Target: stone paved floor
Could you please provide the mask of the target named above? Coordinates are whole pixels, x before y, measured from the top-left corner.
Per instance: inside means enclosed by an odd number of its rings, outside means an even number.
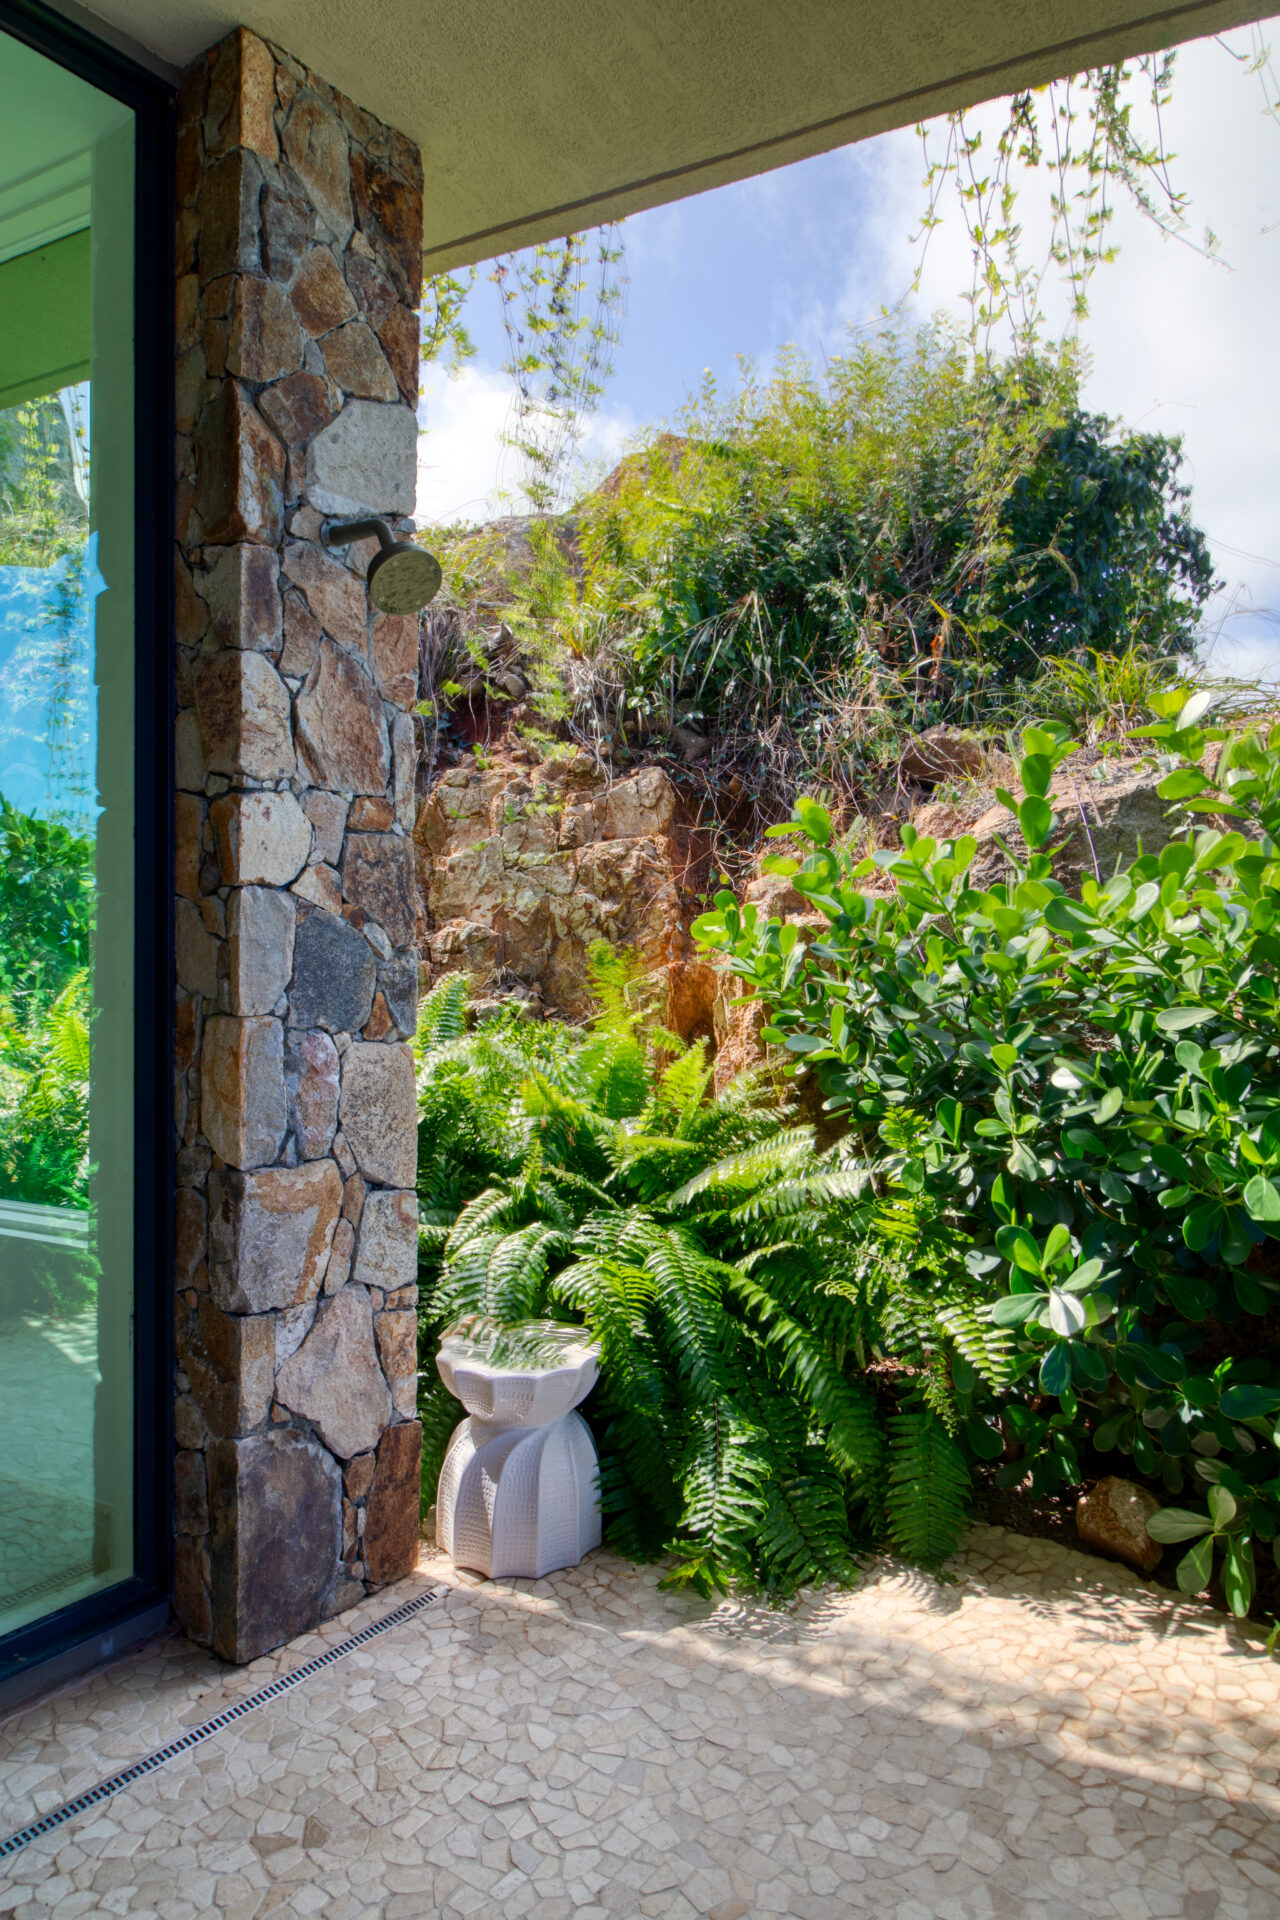
[[[1275,1920],[1280,1904],[1280,1660],[1267,1659],[1256,1634],[1057,1546],[976,1528],[947,1585],[883,1564],[853,1593],[804,1598],[785,1612],[661,1595],[656,1574],[604,1554],[541,1583],[470,1583],[427,1554],[417,1577],[248,1670],[220,1669],[172,1639],[0,1727],[0,1832],[49,1807],[393,1607],[426,1580],[449,1582],[448,1600],[355,1653],[0,1867],[0,1916],[132,1915],[167,1920],[241,1920],[316,1915],[326,1920],[420,1920],[420,1916],[659,1916],[664,1920],[873,1915],[889,1920],[1155,1920]]]

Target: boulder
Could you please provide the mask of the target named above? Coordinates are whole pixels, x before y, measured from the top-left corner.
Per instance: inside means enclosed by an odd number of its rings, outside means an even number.
[[[1145,1488],[1119,1476],[1107,1476],[1100,1480],[1078,1499],[1075,1516],[1078,1534],[1085,1546],[1106,1557],[1119,1560],[1141,1572],[1151,1573],[1160,1561],[1163,1549],[1147,1532],[1147,1521],[1160,1504]]]
[[[978,735],[938,725],[909,740],[900,757],[899,768],[903,778],[931,786],[947,779],[981,777],[987,766],[987,749]]]
[[[1070,763],[1060,769],[1049,797],[1058,819],[1057,841],[1062,846],[1053,866],[1056,877],[1070,887],[1086,874],[1105,880],[1143,853],[1157,855],[1176,834],[1175,804],[1161,799],[1156,788],[1165,775],[1155,768],[1105,761],[1075,772]],[[999,834],[1020,857],[1026,852],[1015,819],[998,804],[984,811],[972,824],[948,825],[945,836],[936,832],[931,809],[922,809],[915,819],[918,829],[939,838],[971,833],[979,845],[972,872],[977,886],[990,886],[1004,877],[1008,864],[995,839]]]

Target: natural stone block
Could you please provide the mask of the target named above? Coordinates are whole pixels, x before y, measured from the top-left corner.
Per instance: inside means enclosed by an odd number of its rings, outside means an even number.
[[[269,185],[263,189],[260,206],[262,264],[270,277],[279,282],[288,283],[311,239],[311,212],[304,202]]]
[[[175,1287],[180,1290],[195,1286],[199,1275],[207,1282],[207,1275],[201,1275],[207,1252],[207,1210],[205,1198],[197,1190],[181,1186],[177,1191],[175,1205]]]
[[[392,722],[391,737],[393,756],[393,791],[396,821],[407,832],[411,832],[415,823],[416,804],[417,744],[413,719],[407,713],[398,713]]]
[[[197,431],[197,484],[195,505],[206,541],[223,546],[246,540],[273,546],[279,542],[283,526],[284,449],[237,381],[229,378],[206,407]]]
[[[384,698],[403,708],[411,708],[418,698],[419,674],[419,624],[416,617],[380,615],[374,621],[372,657],[375,676],[379,691]]]
[[[417,1338],[418,1326],[416,1313],[402,1310],[375,1312],[375,1333],[379,1360],[388,1383],[394,1390],[408,1380],[416,1383],[418,1372]]]
[[[208,1531],[209,1516],[204,1454],[193,1450],[178,1450],[175,1461],[174,1525],[177,1534],[202,1535]]]
[[[416,1180],[416,1091],[412,1055],[408,1045],[353,1042],[343,1058],[339,1122],[359,1170],[370,1182],[405,1189],[413,1188]]]
[[[353,399],[311,443],[307,455],[307,498],[323,513],[355,517],[364,514],[399,516],[414,512],[418,430],[415,412],[402,405],[383,405],[373,401]]]
[[[343,901],[340,876],[335,869],[322,863],[315,863],[307,867],[291,889],[294,895],[335,916],[341,916]]]
[[[416,1281],[418,1247],[418,1205],[416,1193],[409,1191],[374,1191],[367,1196],[360,1222],[359,1247],[353,1276],[358,1282],[390,1292]]]
[[[326,1032],[291,1029],[287,1032],[285,1054],[285,1080],[288,1097],[290,1124],[301,1160],[318,1160],[329,1152],[337,1124],[337,1112],[340,1084],[340,1063],[336,1048]]]
[[[316,1442],[288,1429],[242,1440],[214,1442],[208,1455],[211,1538],[212,1640],[216,1652],[242,1664],[298,1635],[324,1618],[331,1603],[341,1540],[341,1473],[336,1463]]]
[[[328,382],[315,372],[299,371],[290,374],[265,390],[258,398],[258,408],[287,448],[301,447],[327,424],[337,413],[337,398]]]
[[[230,1312],[250,1315],[300,1305],[318,1295],[327,1264],[342,1201],[342,1179],[332,1161],[315,1161],[296,1168],[268,1168],[259,1172],[214,1174],[210,1186],[210,1290],[215,1301]]]
[[[376,1584],[388,1584],[412,1572],[418,1560],[420,1527],[421,1424],[415,1420],[389,1427],[379,1443],[372,1486],[369,1494],[363,1548],[368,1578]]]
[[[194,590],[208,610],[210,634],[218,646],[274,653],[281,645],[281,609],[276,555],[268,548],[251,542],[224,548],[205,547],[203,566],[193,574]]]
[[[231,1009],[236,1014],[270,1014],[286,989],[292,972],[297,913],[289,895],[263,887],[244,887],[231,893],[228,930],[229,946]]]
[[[275,61],[270,49],[253,33],[242,27],[234,29],[220,45],[210,78],[204,134],[206,156],[214,157],[238,148],[248,148],[271,162],[277,160],[279,148],[273,120]]]
[[[321,636],[320,622],[314,617],[300,593],[290,588],[284,595],[284,644],[278,661],[281,674],[293,679],[303,679],[310,673],[316,662]]]
[[[388,265],[410,297],[415,299],[422,280],[422,207],[420,194],[371,157],[358,151],[351,154],[350,179],[357,221],[362,232],[371,240],[381,260]]]
[[[199,724],[195,710],[193,706],[178,713],[175,724],[175,780],[180,791],[197,792],[203,789],[207,774],[201,742]]]
[[[418,1004],[418,980],[419,966],[416,952],[394,956],[379,964],[377,978],[378,988],[385,997],[391,1018],[402,1036],[410,1036],[416,1031]]]
[[[214,655],[202,664],[196,680],[196,708],[206,763],[211,771],[269,780],[289,777],[295,770],[288,691],[270,662],[261,653],[230,650]]]
[[[419,316],[414,308],[406,304],[397,304],[378,329],[378,337],[402,397],[407,404],[416,407],[418,397],[420,337]]]
[[[372,400],[395,401],[400,397],[398,384],[375,335],[363,320],[355,319],[325,335],[322,342],[325,365],[330,378],[347,394]]]
[[[303,594],[311,611],[329,637],[351,651],[363,651],[368,606],[366,584],[313,542],[291,542],[286,546],[283,567],[284,574]]]
[[[370,1041],[385,1039],[392,1031],[393,1024],[384,996],[378,991],[374,997],[369,1019],[361,1031],[364,1039]]]
[[[358,310],[350,289],[332,252],[326,246],[316,246],[308,253],[301,263],[291,290],[292,304],[301,323],[313,337],[320,337],[355,317]]]
[[[276,1317],[276,1362],[277,1370],[298,1350],[314,1323],[317,1310],[316,1301],[307,1301],[296,1307],[284,1309]]]
[[[238,150],[206,168],[198,194],[198,270],[202,285],[230,273],[255,271],[259,261],[259,204],[263,178],[260,160],[248,151]]]
[[[287,886],[305,865],[311,850],[311,826],[292,793],[269,791],[226,794],[212,804],[210,814],[223,882],[235,886],[246,885]]]
[[[226,372],[252,383],[267,383],[302,370],[305,339],[287,295],[271,280],[244,275],[236,283],[226,355]]]
[[[379,330],[397,304],[398,294],[394,281],[376,261],[351,249],[347,254],[345,264],[346,277],[362,314],[375,331]]]
[[[312,1423],[332,1452],[345,1459],[373,1448],[391,1415],[391,1396],[378,1362],[374,1338],[372,1309],[368,1293],[361,1287],[349,1285],[322,1306],[310,1334],[277,1375],[276,1388],[280,1402]]]
[[[188,1635],[198,1643],[207,1644],[211,1638],[212,1620],[209,1587],[209,1556],[201,1541],[191,1538],[179,1538],[175,1549],[173,1606],[177,1619]]]
[[[417,905],[411,841],[389,834],[347,832],[341,868],[345,900],[358,907],[382,928],[395,948],[412,946],[417,929]]]
[[[187,991],[201,994],[208,999],[215,998],[217,991],[217,943],[206,930],[199,908],[190,900],[180,897],[175,901],[175,958],[178,983]]]
[[[376,1461],[376,1456],[373,1452],[357,1456],[348,1462],[343,1471],[344,1493],[349,1500],[356,1501],[364,1499],[372,1485]]]
[[[355,1231],[348,1218],[342,1218],[335,1229],[333,1247],[325,1277],[324,1292],[329,1295],[338,1294],[345,1285],[350,1275],[351,1262],[355,1244]]]
[[[247,1433],[264,1420],[271,1404],[275,1375],[274,1322],[270,1316],[223,1313],[209,1295],[201,1295],[193,1326],[179,1329],[177,1357],[211,1433],[224,1437]]]
[[[394,810],[390,802],[380,797],[367,796],[353,800],[348,815],[347,824],[352,830],[371,831],[388,831],[394,824]]]
[[[299,927],[294,954],[294,977],[290,997],[290,1020],[299,1027],[321,1027],[337,1033],[358,1031],[368,1019],[376,982],[376,962],[366,940],[345,920],[321,911],[310,914]]]
[[[200,899],[199,873],[203,858],[203,833],[205,810],[203,801],[196,795],[180,791],[175,796],[175,884],[178,894],[196,902]]]
[[[316,857],[321,862],[336,866],[340,856],[349,804],[339,795],[319,789],[310,789],[302,798],[302,808],[315,830]]]
[[[353,229],[350,162],[347,137],[339,114],[308,90],[300,90],[294,98],[283,132],[284,153],[305,187],[307,198],[335,240],[344,247]]]
[[[277,1157],[286,1131],[287,1118],[283,1072],[283,1028],[278,1020],[256,1017],[213,1016],[206,1024],[201,1055],[201,1129],[216,1153],[232,1168],[249,1168],[267,1165]]]
[[[384,793],[391,771],[389,739],[381,703],[363,664],[326,638],[296,702],[298,748],[305,768],[317,785],[350,794]]]

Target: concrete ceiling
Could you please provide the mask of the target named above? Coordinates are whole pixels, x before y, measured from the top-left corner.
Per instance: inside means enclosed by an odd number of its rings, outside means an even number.
[[[236,24],[245,24],[289,51],[366,108],[420,143],[426,172],[425,238],[429,270],[465,263],[763,171],[947,109],[1117,58],[1243,24],[1268,10],[1249,0],[1200,0],[1164,7],[1145,0],[468,0],[92,0],[91,11],[174,67],[182,67]]]

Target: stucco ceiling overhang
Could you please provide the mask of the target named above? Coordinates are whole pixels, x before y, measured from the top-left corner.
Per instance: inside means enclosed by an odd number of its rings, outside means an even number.
[[[240,23],[269,38],[421,146],[426,173],[425,244],[429,270],[459,265],[744,177],[946,110],[1093,65],[1241,24],[1267,11],[1253,0],[1202,0],[1158,7],[1138,0],[469,0],[96,0],[89,11],[177,69]]]

